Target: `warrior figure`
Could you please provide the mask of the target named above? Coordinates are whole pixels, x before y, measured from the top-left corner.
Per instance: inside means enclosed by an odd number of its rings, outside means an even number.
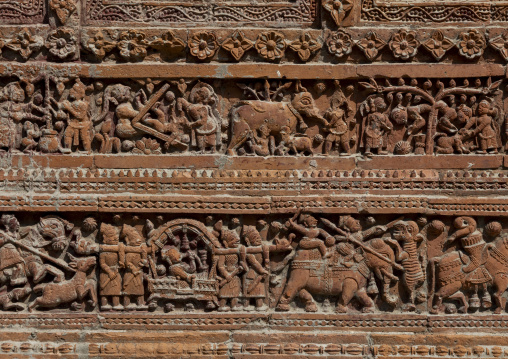
[[[473,218],[464,216],[465,217],[458,217],[454,222],[454,226],[457,230],[447,239],[447,243],[451,243],[457,239],[459,239],[466,256],[460,251],[462,261],[466,264],[461,268],[465,275],[465,283],[473,287],[474,292],[470,300],[470,308],[480,308],[480,301],[478,295],[478,287],[481,286],[483,290],[482,304],[484,308],[489,308],[493,302],[487,288],[487,284],[492,281],[492,277],[484,266],[488,258],[488,251],[482,234],[477,228],[476,222]]]
[[[263,251],[259,253],[251,253],[247,254],[246,259],[249,268],[244,277],[244,296],[247,298],[246,307],[249,303],[250,299],[255,299],[255,307],[257,311],[263,311],[267,309],[265,302],[265,299],[267,295],[267,284],[269,273],[269,246],[262,246],[262,239],[260,234],[254,226],[244,226],[244,238],[249,248],[259,248]]]
[[[101,251],[99,258],[100,266],[101,270],[99,279],[101,302],[101,310],[123,310],[124,308],[120,303],[120,298],[122,291],[122,278],[120,273],[120,269],[124,268],[125,262],[125,252],[123,243],[119,243],[119,235],[118,231],[114,226],[104,223],[101,224],[100,232],[102,235],[102,240],[105,245],[118,246],[118,251]],[[111,298],[111,305],[109,302],[108,298]]]
[[[134,310],[132,309],[142,310],[147,309],[144,298],[143,268],[147,266],[147,247],[137,229],[131,226],[124,224],[121,235],[125,239],[127,247],[125,257],[125,272],[123,282],[124,306],[126,310]],[[136,303],[137,304],[131,303],[131,298],[135,299]],[[133,248],[133,251],[128,250]]]
[[[228,310],[239,311],[244,308],[239,304],[239,298],[241,294],[241,286],[240,273],[247,269],[247,265],[245,263],[246,252],[244,246],[239,245],[240,238],[234,230],[221,229],[221,238],[226,249],[236,249],[238,253],[232,253],[221,255],[219,257],[217,269],[218,269],[218,274],[223,278],[219,284],[219,311],[230,311]],[[228,308],[227,303],[229,299],[230,305]]]

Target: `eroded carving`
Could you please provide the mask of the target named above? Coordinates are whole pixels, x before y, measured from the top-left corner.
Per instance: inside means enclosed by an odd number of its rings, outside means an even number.
[[[502,273],[506,266],[505,229],[501,221],[491,220],[477,226],[484,219],[465,216],[456,217],[392,216],[312,215],[300,210],[292,216],[275,216],[274,220],[257,216],[241,219],[231,216],[208,217],[201,220],[182,217],[165,222],[162,216],[141,222],[139,217],[124,221],[119,215],[98,221],[91,217],[76,225],[56,216],[43,217],[34,225],[20,226],[16,216],[8,214],[2,216],[0,256],[2,263],[0,280],[3,286],[2,311],[76,310],[125,311],[252,311],[326,312],[332,310],[330,302],[336,302],[335,311],[339,313],[416,311],[422,313],[477,313],[481,311],[503,312],[507,309],[504,297],[508,284]]]

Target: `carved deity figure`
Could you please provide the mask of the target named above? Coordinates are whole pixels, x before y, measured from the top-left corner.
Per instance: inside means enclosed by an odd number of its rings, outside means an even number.
[[[164,252],[163,257],[169,264],[169,274],[173,276],[178,280],[186,282],[188,287],[192,287],[192,282],[196,277],[192,268],[187,264],[182,261],[182,255],[177,249],[173,247]]]
[[[122,293],[122,277],[120,270],[124,268],[125,262],[125,252],[123,243],[119,243],[119,234],[117,228],[111,225],[104,223],[101,224],[100,232],[102,236],[102,242],[106,245],[118,246],[118,251],[102,251],[99,256],[99,260],[101,272],[100,271],[99,281],[101,301],[101,310],[122,310],[125,308],[120,303],[120,297]],[[111,302],[109,302],[109,298],[111,298]]]
[[[196,271],[201,271],[203,267],[203,263],[202,263],[201,259],[195,250],[196,248],[196,244],[194,240],[192,243],[188,240],[187,234],[183,234],[180,246],[181,257],[181,261],[187,263],[189,273],[196,273]]]
[[[127,246],[125,256],[125,271],[123,279],[123,284],[124,306],[126,310],[142,310],[147,309],[144,298],[144,275],[143,270],[147,265],[147,247],[141,235],[136,228],[126,224],[124,224],[121,235],[125,240]],[[136,303],[132,303],[130,299],[134,299]]]

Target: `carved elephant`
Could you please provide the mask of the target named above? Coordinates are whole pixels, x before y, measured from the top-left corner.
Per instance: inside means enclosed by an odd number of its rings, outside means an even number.
[[[228,154],[235,155],[238,148],[255,132],[265,123],[268,127],[271,135],[279,139],[281,130],[286,125],[289,129],[289,133],[295,133],[299,124],[300,129],[305,129],[306,125],[303,121],[304,118],[317,120],[326,126],[327,122],[319,113],[311,94],[308,91],[295,94],[291,102],[245,101],[240,102],[231,111],[231,139],[228,148]]]
[[[317,307],[313,299],[313,294],[339,297],[336,307],[336,312],[346,312],[348,303],[355,297],[360,301],[363,306],[363,312],[372,312],[374,309],[374,302],[368,295],[366,291],[367,282],[370,275],[370,270],[363,262],[356,268],[350,268],[330,266],[326,260],[322,259],[310,260],[314,257],[315,250],[298,250],[298,251],[291,265],[291,270],[289,278],[276,310],[285,311],[290,310],[289,303],[297,296],[304,301],[306,311],[311,312],[317,311]]]

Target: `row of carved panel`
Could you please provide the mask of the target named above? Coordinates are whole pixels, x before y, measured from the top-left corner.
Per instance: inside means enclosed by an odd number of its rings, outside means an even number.
[[[145,155],[195,152],[204,153],[225,153],[231,156],[278,156],[321,155],[348,156],[359,154],[366,156],[385,155],[478,154],[491,155],[505,151],[507,126],[504,115],[506,98],[500,89],[502,80],[494,81],[490,78],[438,80],[422,80],[402,78],[343,84],[338,81],[310,81],[304,84],[298,80],[267,80],[234,82],[189,80],[162,81],[158,80],[90,81],[78,78],[61,77],[45,73],[33,74],[27,72],[18,74],[19,80],[4,80],[0,100],[0,148],[9,151],[56,153],[69,153],[77,151],[108,153],[127,153]]]
[[[51,61],[75,61],[79,59],[94,62],[169,62],[182,61],[186,57],[189,62],[209,62],[257,61],[306,63],[319,61],[329,63],[356,62],[415,61],[420,62],[451,61],[458,62],[484,61],[504,63],[508,60],[508,33],[501,28],[492,28],[486,32],[473,29],[422,30],[417,33],[409,29],[369,29],[357,28],[330,32],[290,30],[256,30],[252,29],[236,30],[165,30],[107,29],[89,28],[83,29],[81,34],[71,27],[62,27],[52,30],[48,28],[28,28],[4,30],[0,40],[0,46],[5,60],[14,61],[40,60],[47,59]]]
[[[276,2],[262,1],[255,3],[242,0],[230,1],[213,1],[190,4],[184,1],[165,1],[153,2],[145,0],[87,0],[82,3],[85,23],[108,25],[118,23],[145,24],[206,24],[213,23],[220,26],[232,23],[255,23],[274,26],[299,24],[305,26],[310,26],[316,21],[319,7],[324,10],[323,22],[331,26],[347,26],[357,22],[407,22],[417,23],[434,22],[438,23],[449,22],[507,22],[507,6],[505,1],[447,1],[438,4],[427,1],[385,1],[363,0],[361,4],[348,0],[301,0],[293,1],[285,0]],[[25,0],[16,2],[4,1],[0,2],[0,18],[8,23],[23,24],[43,22],[46,9],[45,1],[37,0]],[[50,0],[49,6],[60,24],[68,24],[70,18],[76,17],[80,7],[77,0]],[[361,14],[358,20],[356,13]]]
[[[307,195],[346,191],[350,194],[365,193],[373,194],[388,190],[391,196],[397,193],[410,193],[435,194],[435,191],[452,191],[467,194],[475,193],[503,195],[508,194],[508,179],[506,171],[482,171],[460,170],[456,171],[414,170],[294,170],[279,171],[269,170],[197,170],[115,169],[49,169],[40,169],[0,170],[0,189],[6,192],[18,192],[22,189],[34,193],[57,192],[63,195],[74,194],[99,194],[125,192],[152,195],[168,193],[210,195],[217,194],[236,194],[240,189],[244,195],[264,195],[271,193],[288,195],[293,194]],[[473,159],[482,160],[478,156]]]
[[[117,215],[99,220],[94,217],[64,219],[58,216],[44,216],[35,222],[28,217],[21,228],[16,215],[3,214],[0,219],[0,280],[4,289],[0,296],[3,311],[61,310],[90,311],[220,311],[256,311],[365,313],[413,311],[432,314],[447,313],[503,313],[506,309],[508,240],[505,222],[483,217],[368,216],[315,216],[299,211],[291,216],[220,216],[172,218]]]
[[[44,341],[35,343],[31,341],[5,341],[0,344],[0,352],[11,355],[16,354],[22,357],[36,354],[55,355],[77,355],[84,346],[91,357],[136,357],[155,357],[163,355],[168,358],[177,358],[183,355],[198,357],[207,357],[216,356],[225,358],[229,355],[255,356],[263,358],[271,356],[280,356],[284,358],[295,357],[331,355],[335,357],[358,358],[367,355],[377,358],[382,358],[393,355],[399,355],[405,358],[415,356],[422,357],[459,358],[476,358],[486,356],[497,358],[505,358],[508,354],[508,348],[503,346],[459,344],[447,345],[431,345],[427,344],[413,345],[404,343],[404,338],[397,338],[402,343],[398,344],[365,344],[361,340],[357,343],[337,344],[328,334],[323,342],[315,343],[310,340],[305,343],[306,336],[296,343],[283,343],[272,340],[265,342],[254,342],[250,340],[245,343],[239,342],[223,342],[217,341],[205,344],[173,342],[174,336],[170,336],[170,340],[163,340],[162,335],[158,335],[153,342],[139,341],[124,341],[122,335],[114,335],[107,338],[105,334],[101,333],[96,340],[90,343],[79,343],[72,341],[73,337],[68,335],[65,342],[58,342]],[[286,338],[277,333],[277,338]],[[246,335],[242,333],[241,340]],[[121,339],[115,342],[113,338]]]

